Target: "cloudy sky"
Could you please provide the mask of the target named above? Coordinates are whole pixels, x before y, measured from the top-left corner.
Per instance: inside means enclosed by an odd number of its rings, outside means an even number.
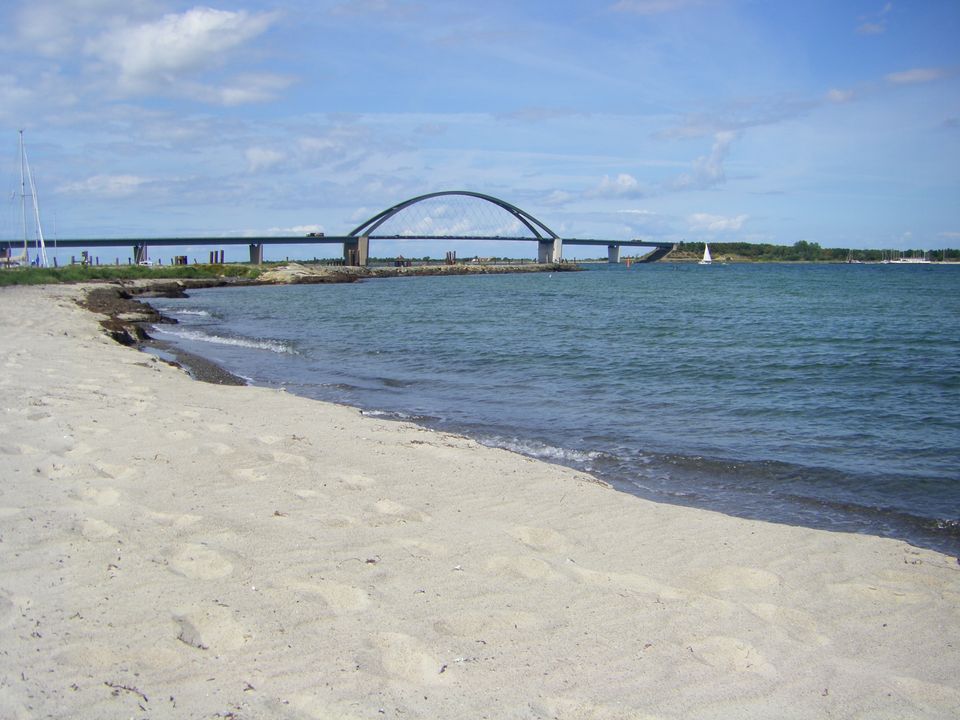
[[[5,0],[0,6],[0,175],[6,199],[18,188],[17,131],[23,128],[48,234],[63,237],[121,237],[134,235],[343,234],[369,216],[406,198],[438,190],[465,189],[497,196],[529,211],[563,236],[792,243],[804,239],[827,247],[960,248],[960,3],[955,0],[483,0],[228,0],[204,5],[166,0]],[[0,232],[6,231],[13,203],[5,202]]]

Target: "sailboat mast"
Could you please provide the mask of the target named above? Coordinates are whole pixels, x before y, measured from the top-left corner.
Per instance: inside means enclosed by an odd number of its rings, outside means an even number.
[[[31,170],[28,161],[26,164],[27,176],[30,188],[33,205],[34,217],[36,225],[37,239],[39,244],[38,255],[39,266],[46,267],[48,263],[45,249],[45,245],[39,211],[39,201],[37,195],[36,186],[33,179]],[[26,155],[24,149],[24,156],[26,162]]]
[[[37,256],[39,265],[44,267],[48,265],[39,211],[39,205],[35,185],[27,158],[23,137],[23,130],[20,130],[21,174],[21,209],[23,220],[24,242],[24,256],[29,265],[29,259],[27,255],[27,246],[28,242],[25,201],[26,192],[25,179],[29,186],[37,235],[37,241],[38,251]]]
[[[20,169],[20,177],[21,191],[20,195],[21,203],[21,216],[24,246],[23,253],[24,262],[29,265],[28,244],[27,225],[26,221],[25,192],[25,157],[23,139],[23,130],[21,129],[19,133]]]

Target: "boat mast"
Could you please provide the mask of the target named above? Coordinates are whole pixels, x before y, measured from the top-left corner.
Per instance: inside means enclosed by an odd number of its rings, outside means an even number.
[[[20,194],[21,202],[21,214],[23,238],[24,245],[23,248],[23,258],[25,263],[29,266],[28,242],[25,201],[25,157],[23,141],[23,130],[21,129],[19,133],[20,169],[20,178],[21,190]]]
[[[24,242],[24,253],[27,260],[27,242],[24,175],[24,168],[26,172],[26,179],[29,183],[38,243],[38,264],[44,268],[48,263],[45,248],[45,244],[40,220],[38,200],[35,185],[26,155],[25,147],[23,141],[23,130],[20,130],[21,174],[21,207],[23,218]]]

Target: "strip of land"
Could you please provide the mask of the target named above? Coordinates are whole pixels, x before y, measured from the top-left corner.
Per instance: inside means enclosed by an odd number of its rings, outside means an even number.
[[[79,285],[0,289],[0,464],[0,717],[541,718],[953,718],[960,714],[960,569],[957,559],[890,540],[742,520],[707,511],[660,505],[614,491],[582,473],[478,445],[469,439],[362,416],[358,411],[265,389],[197,383],[176,367],[112,340],[98,315],[77,305],[87,291]]]

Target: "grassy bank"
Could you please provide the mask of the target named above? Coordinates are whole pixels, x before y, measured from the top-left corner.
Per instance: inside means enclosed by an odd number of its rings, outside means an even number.
[[[817,243],[799,241],[790,246],[742,242],[710,243],[711,255],[715,261],[728,262],[821,262],[834,263],[851,261],[874,262],[901,257],[928,257],[933,260],[955,262],[960,261],[960,249],[940,249],[932,251],[916,250],[895,250],[835,248],[823,248]],[[704,242],[681,242],[665,257],[669,261],[697,261],[703,257]]]
[[[161,266],[151,267],[131,265],[109,266],[93,266],[71,265],[57,268],[45,267],[12,268],[0,270],[0,286],[51,284],[70,283],[101,280],[108,281],[146,279],[195,279],[228,277],[235,278],[254,279],[259,276],[262,268],[246,265],[204,265]]]

